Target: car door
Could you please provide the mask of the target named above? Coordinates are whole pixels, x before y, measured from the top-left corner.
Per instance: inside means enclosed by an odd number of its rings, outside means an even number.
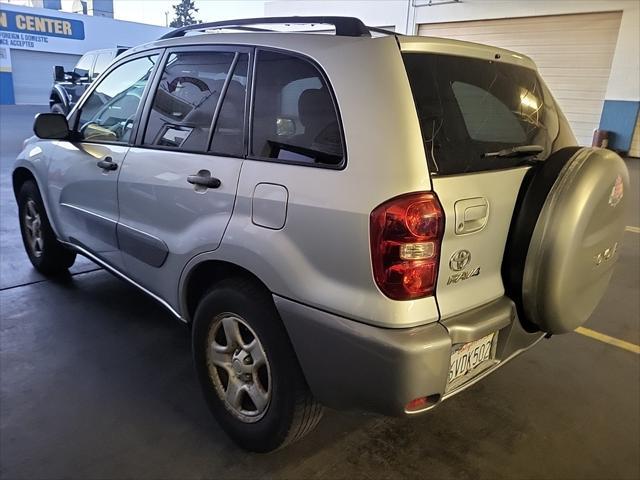
[[[244,140],[247,84],[250,50],[241,48],[182,47],[169,50],[165,53],[163,66],[145,109],[146,129],[139,132],[137,143],[129,152],[118,182],[120,217],[117,234],[126,274],[163,298],[173,298],[177,290],[177,284],[182,268],[191,258],[199,253],[216,249],[220,243],[233,209],[240,170],[245,152]]]
[[[531,164],[547,158],[565,135],[566,121],[556,107],[553,98],[534,69],[506,61],[487,60],[473,56],[434,54],[428,44],[411,43],[402,46],[408,49],[403,56],[421,127],[434,190],[438,197],[446,218],[441,248],[436,295],[441,318],[445,319],[488,303],[503,296],[506,292],[502,274],[503,262],[515,205],[520,201],[521,186]],[[516,147],[524,149],[519,156]]]
[[[149,54],[128,58],[113,68],[96,85],[70,117],[70,123],[74,128],[73,140],[55,142],[49,166],[49,192],[54,198],[50,199],[64,239],[84,249],[117,267],[121,266],[121,257],[118,251],[116,235],[116,225],[118,218],[117,180],[138,117],[142,99],[158,58],[158,53]]]

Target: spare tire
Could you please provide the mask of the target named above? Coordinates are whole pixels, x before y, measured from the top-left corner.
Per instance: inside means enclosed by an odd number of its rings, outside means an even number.
[[[529,331],[540,330],[554,334],[572,331],[587,320],[603,297],[609,283],[625,229],[625,208],[629,178],[625,162],[612,151],[594,148],[567,147],[552,154],[546,161],[535,166],[525,176],[514,212],[502,267],[503,278],[507,295],[515,301],[522,324]]]

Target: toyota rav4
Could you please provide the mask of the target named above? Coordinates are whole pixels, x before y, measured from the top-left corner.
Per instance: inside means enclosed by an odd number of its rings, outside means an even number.
[[[71,267],[78,252],[149,294],[182,321],[191,324],[194,364],[208,405],[224,430],[245,449],[269,452],[303,436],[317,424],[325,407],[407,416],[423,413],[488,375],[547,336],[570,332],[587,320],[607,289],[623,234],[628,173],[624,161],[612,151],[577,146],[570,127],[531,58],[500,48],[444,39],[395,35],[342,16],[229,21],[184,27],[121,55],[88,89],[68,116],[52,113],[40,114],[12,173],[25,249],[36,270],[52,275]],[[280,24],[334,24],[335,34],[273,32],[265,27]]]

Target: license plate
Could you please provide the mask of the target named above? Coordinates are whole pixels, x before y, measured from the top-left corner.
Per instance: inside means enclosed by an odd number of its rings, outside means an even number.
[[[465,376],[482,365],[485,362],[491,359],[492,353],[493,340],[495,336],[495,332],[478,340],[464,344],[452,352],[448,382],[450,384],[461,377]]]

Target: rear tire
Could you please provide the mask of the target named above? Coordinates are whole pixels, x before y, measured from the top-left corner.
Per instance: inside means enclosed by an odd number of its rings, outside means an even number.
[[[18,196],[20,227],[25,250],[33,266],[40,272],[48,276],[66,272],[74,264],[76,253],[68,249],[58,241],[50,225],[39,190],[34,181],[28,180],[21,186]]]
[[[220,281],[201,300],[196,310],[192,335],[194,363],[205,398],[212,413],[226,433],[242,448],[256,452],[273,451],[301,438],[311,431],[321,419],[323,408],[311,395],[286,332],[268,291],[254,281],[236,278]],[[228,339],[235,335],[239,336],[238,343]],[[242,392],[234,396],[232,387]]]

